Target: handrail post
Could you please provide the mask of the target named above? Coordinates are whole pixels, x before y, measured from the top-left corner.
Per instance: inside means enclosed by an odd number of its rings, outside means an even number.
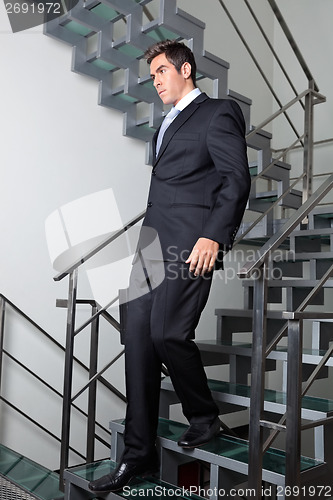
[[[90,463],[94,461],[95,447],[95,431],[96,409],[96,399],[97,379],[89,385],[88,400],[88,411],[87,434],[87,450],[86,452],[87,462]],[[91,326],[90,356],[89,371],[89,380],[93,378],[96,375],[97,371],[98,343],[99,327],[99,316],[92,321]],[[92,308],[92,317],[99,311],[95,304]]]
[[[313,168],[313,133],[314,121],[313,114],[314,108],[313,95],[311,91],[315,90],[314,89],[314,81],[309,79],[309,89],[311,90],[305,97],[304,125],[304,146],[303,167],[303,171],[305,174],[303,181],[303,192],[302,201],[303,203],[311,196],[312,192]]]
[[[249,488],[254,490],[256,499],[261,499],[261,491],[263,450],[263,432],[260,420],[262,416],[264,401],[265,356],[266,344],[267,293],[267,284],[268,262],[269,256],[267,256],[257,273],[254,285],[253,316],[252,362],[251,375],[251,393],[250,416],[249,441],[249,469],[248,473],[249,483]]]
[[[286,459],[285,482],[286,486],[296,486],[300,487],[300,465],[301,443],[301,411],[302,377],[302,346],[303,342],[302,335],[302,320],[288,320],[288,343],[287,366],[287,401],[286,424]]]
[[[1,393],[2,384],[3,366],[3,352],[4,336],[5,316],[5,303],[6,305],[5,299],[2,295],[0,298],[0,395]]]
[[[75,325],[77,287],[78,271],[76,268],[69,276],[69,287],[67,311],[66,345],[65,359],[64,376],[63,406],[62,421],[61,447],[60,466],[60,489],[64,488],[63,476],[64,470],[68,467],[69,457],[70,433],[71,407],[72,384],[73,374],[74,339]]]

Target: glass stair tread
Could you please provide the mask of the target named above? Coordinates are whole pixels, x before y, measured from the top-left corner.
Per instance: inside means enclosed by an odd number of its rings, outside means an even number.
[[[91,33],[92,31],[91,29],[83,25],[78,22],[71,20],[65,24],[64,27],[65,28],[70,31],[76,34],[80,35],[84,37]]]
[[[294,230],[291,234],[291,236],[299,238],[306,238],[304,239],[312,238],[315,236],[322,236],[331,235],[333,232],[333,227],[327,227],[325,228],[304,229],[302,230]]]
[[[104,19],[110,21],[114,19],[119,16],[119,13],[110,7],[102,3],[99,4],[90,9],[90,11]]]
[[[211,352],[217,352],[229,354],[238,354],[244,356],[252,356],[252,344],[249,342],[233,341],[235,340],[229,341],[218,339],[210,339],[206,340],[200,340],[196,341],[200,351]],[[303,348],[302,355],[302,364],[312,364],[314,365],[318,364],[326,353],[326,351],[321,349]],[[286,361],[287,359],[287,347],[281,346],[277,346],[267,357],[267,359],[272,359]],[[333,366],[333,354],[326,363],[326,366]]]
[[[314,280],[299,278],[292,278],[290,279],[278,279],[268,280],[267,283],[268,288],[276,287],[279,288],[307,288],[311,289],[315,287],[320,280]],[[253,287],[255,283],[255,280],[248,279],[250,280],[244,280],[242,284],[245,287]],[[333,287],[333,279],[328,279],[323,285],[324,288],[329,288]],[[333,319],[333,313],[332,316]]]
[[[228,462],[232,469],[231,461],[244,464],[244,472],[248,462],[249,446],[246,440],[221,433],[206,445],[191,450],[191,456],[208,462],[220,464],[221,459],[226,459],[224,468]],[[187,426],[181,423],[161,418],[159,418],[158,433],[158,437],[162,438],[161,443],[162,447],[172,449],[180,453],[187,453],[187,451],[177,446],[179,445],[168,446],[168,442],[177,443]],[[265,454],[263,458],[263,473],[282,475],[285,475],[285,452],[280,450],[271,448]],[[324,465],[324,462],[309,457],[301,456],[300,465],[301,472],[305,472],[317,467]],[[118,420],[110,423],[110,429],[122,432],[124,427],[124,420]]]
[[[332,260],[333,258],[333,252],[329,251],[322,251],[312,252],[306,251],[302,252],[298,251],[295,254],[295,261],[308,261],[312,259],[321,260]]]
[[[33,494],[44,500],[63,499],[65,495],[59,489],[59,475],[53,472],[49,472],[51,473],[33,490]]]
[[[234,316],[238,318],[239,317],[247,317],[252,318],[253,314],[253,309],[240,309],[234,308],[236,309],[226,308],[218,308],[216,309],[215,310],[215,315],[220,316]],[[270,319],[282,319],[281,315],[281,311],[268,310],[267,313],[267,318]]]
[[[246,385],[227,382],[209,379],[209,386],[212,391],[230,394],[244,398],[250,398],[251,387]],[[327,413],[333,412],[333,400],[308,396],[304,396],[302,399],[302,408],[318,412]],[[274,403],[280,405],[286,405],[286,393],[269,389],[264,389],[264,398],[265,402]]]
[[[256,193],[255,197],[251,198],[253,197],[249,198],[250,203],[253,200],[257,202],[261,202],[270,201],[268,202],[274,201],[278,198],[276,190],[271,192],[266,192]]]
[[[233,404],[237,404],[249,407],[250,403],[250,399],[251,387],[246,385],[211,379],[208,379],[208,383],[210,390],[214,393],[214,398]],[[318,417],[323,418],[332,412],[333,412],[333,400],[308,396],[304,396],[302,399],[302,409],[311,411],[306,413],[310,416],[310,412],[317,413],[321,413]],[[275,409],[277,413],[284,413],[286,402],[286,393],[269,389],[265,389],[264,394],[265,410],[270,411],[274,411],[274,405],[280,407]],[[162,382],[162,389],[169,390],[173,389],[170,377],[166,377]],[[226,396],[223,398],[219,398],[218,394]]]
[[[55,473],[31,460],[11,450],[3,445],[0,445],[0,473],[5,477],[25,490],[32,493],[37,497],[43,500],[49,500],[63,498],[63,494],[59,489],[59,476]]]
[[[195,500],[201,498],[195,495],[180,494],[181,490],[180,487],[169,484],[154,477],[135,477],[129,484],[127,489],[114,493],[115,494],[127,498],[132,499],[145,496],[149,496],[149,498],[169,498],[172,496],[177,496],[177,498],[191,499]],[[87,464],[67,469],[65,472],[65,479],[71,481],[74,475],[84,481],[76,484],[82,487],[80,488],[88,489],[88,482],[98,479],[104,475],[111,473],[116,469],[116,462],[107,459],[97,462],[91,464]]]
[[[4,475],[4,476],[19,462],[24,458],[23,456],[9,449],[2,445],[0,445],[0,474]]]

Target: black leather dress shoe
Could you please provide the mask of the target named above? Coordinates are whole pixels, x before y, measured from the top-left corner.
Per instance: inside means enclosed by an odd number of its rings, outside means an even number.
[[[130,464],[124,461],[121,462],[113,473],[108,474],[94,481],[91,481],[88,486],[91,491],[97,492],[116,491],[120,490],[130,482],[135,476],[144,475],[150,475],[157,472],[159,468],[156,458],[154,461],[147,462],[147,461],[136,464]]]
[[[189,427],[180,438],[178,442],[178,445],[184,448],[192,448],[200,446],[207,443],[219,433],[221,426],[221,422],[219,418],[217,418],[210,424],[191,424]]]

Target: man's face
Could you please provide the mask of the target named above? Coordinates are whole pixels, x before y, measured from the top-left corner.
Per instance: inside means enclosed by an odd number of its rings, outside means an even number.
[[[160,54],[153,59],[150,66],[150,71],[156,90],[164,104],[168,105],[171,104],[176,105],[189,91],[189,84],[193,81],[189,82],[188,73],[192,67],[186,62],[182,67],[179,74],[174,65],[167,60],[165,54]]]

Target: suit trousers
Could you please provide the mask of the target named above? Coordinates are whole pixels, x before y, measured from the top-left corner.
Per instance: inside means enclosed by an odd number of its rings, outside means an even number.
[[[167,368],[175,390],[181,402],[183,413],[190,423],[210,423],[220,414],[209,389],[199,350],[193,339],[196,327],[208,298],[212,280],[212,273],[196,277],[189,270],[189,265],[177,262],[157,262],[151,261],[142,265],[134,265],[131,276],[125,333],[125,362],[127,405],[125,431],[124,436],[125,448],[123,459],[130,463],[150,457],[156,452],[155,445],[158,421],[159,400],[162,362]]]

